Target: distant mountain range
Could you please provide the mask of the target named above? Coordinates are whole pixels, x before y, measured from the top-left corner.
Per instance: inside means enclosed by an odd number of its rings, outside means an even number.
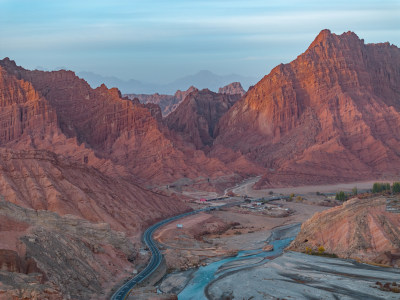
[[[168,94],[172,95],[178,90],[187,90],[190,86],[194,86],[199,89],[209,88],[212,91],[217,92],[219,88],[233,82],[240,82],[245,90],[246,90],[252,85],[258,82],[259,78],[244,76],[236,74],[224,75],[218,75],[206,70],[202,70],[195,74],[179,78],[172,82],[167,84],[161,84],[142,82],[134,79],[126,80],[110,76],[104,76],[91,72],[78,72],[77,75],[87,81],[93,89],[104,83],[108,88],[116,87],[124,94],[154,94],[152,93]]]

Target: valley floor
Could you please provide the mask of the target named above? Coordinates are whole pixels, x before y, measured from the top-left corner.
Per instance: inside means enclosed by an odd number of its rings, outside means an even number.
[[[169,224],[157,231],[154,237],[160,244],[166,259],[167,266],[170,272],[159,286],[160,290],[165,293],[177,293],[184,288],[196,267],[234,255],[239,251],[267,248],[268,244],[267,239],[274,228],[291,224],[302,223],[315,213],[329,208],[321,205],[323,200],[315,201],[291,202],[283,200],[269,202],[273,209],[269,211],[253,210],[236,206],[199,214]],[[285,213],[276,215],[269,215],[275,207]],[[178,224],[183,227],[177,229]],[[263,196],[269,196],[266,192]],[[229,201],[221,202],[229,203]]]
[[[258,178],[254,178],[226,191],[234,193],[238,196],[227,200],[214,201],[201,204],[198,200],[191,203],[194,209],[210,205],[219,205],[241,201],[246,196],[258,199],[271,197],[270,190],[275,195],[289,195],[295,192],[295,197],[290,201],[284,199],[267,202],[262,209],[247,208],[245,203],[191,216],[169,224],[159,229],[154,236],[165,256],[168,272],[157,287],[164,295],[178,294],[190,281],[198,267],[232,256],[243,250],[263,249],[269,251],[268,238],[274,229],[286,225],[302,223],[317,213],[340,203],[332,199],[338,190],[351,191],[356,185],[359,190],[366,190],[372,187],[373,182],[360,182],[356,183],[280,189],[256,190],[251,189]],[[224,292],[231,292],[235,298],[243,298],[253,296],[257,299],[266,299],[285,296],[274,292],[275,277],[283,290],[285,281],[292,290],[293,297],[297,299],[309,299],[315,292],[328,299],[334,299],[331,289],[340,287],[340,282],[346,285],[343,294],[334,294],[351,300],[351,295],[362,296],[362,292],[355,293],[360,290],[356,284],[352,284],[352,278],[367,269],[372,272],[371,278],[359,278],[360,287],[369,286],[370,292],[377,299],[386,293],[371,285],[376,282],[400,281],[399,272],[388,270],[386,274],[379,268],[357,264],[350,261],[326,259],[297,253],[289,252],[278,258],[278,264],[285,264],[285,272],[278,268],[274,260],[260,266],[225,274],[209,284],[207,291],[210,299],[219,299],[224,296],[230,296]],[[236,284],[244,278],[252,278],[250,288],[243,289],[242,285]],[[208,197],[203,193],[193,193],[195,198]],[[242,262],[252,266],[254,258],[250,258]],[[324,271],[336,265],[336,271],[329,273]],[[305,271],[303,279],[297,277],[303,267]],[[137,291],[132,299],[140,299],[140,291]],[[262,284],[266,281],[274,281],[274,285]],[[312,268],[314,263],[319,267]],[[157,300],[157,294],[153,293]]]

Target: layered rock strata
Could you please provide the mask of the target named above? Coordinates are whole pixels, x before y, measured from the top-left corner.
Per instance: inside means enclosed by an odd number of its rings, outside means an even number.
[[[400,125],[400,49],[388,43],[378,44],[366,44],[350,31],[341,35],[332,34],[329,30],[323,30],[306,51],[289,64],[281,64],[275,68],[257,84],[221,118],[215,132],[217,136],[214,145],[242,152],[245,156],[268,170],[258,187],[265,187],[273,185],[296,185],[358,180],[362,179],[397,175],[400,164],[400,133],[398,129]]]
[[[344,258],[351,258],[363,261],[395,266],[400,264],[400,214],[386,211],[387,199],[382,197],[371,199],[352,199],[346,202],[342,205],[316,214],[302,225],[300,232],[288,249],[303,252],[305,252],[307,247],[317,253],[320,246],[324,247],[326,253],[332,253]]]

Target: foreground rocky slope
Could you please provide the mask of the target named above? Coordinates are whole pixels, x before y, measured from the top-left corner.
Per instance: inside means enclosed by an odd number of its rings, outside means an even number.
[[[315,252],[319,246],[323,246],[326,252],[338,255],[339,257],[356,259],[368,262],[372,262],[395,266],[400,264],[400,214],[386,211],[386,199],[382,197],[371,199],[353,199],[346,202],[341,206],[332,208],[316,214],[310,219],[303,224],[300,232],[289,248],[291,250],[304,252],[307,247],[312,248]]]
[[[352,32],[336,35],[327,30],[323,30],[304,53],[288,64],[277,66],[253,88],[222,117],[216,131],[218,135],[214,145],[220,149],[220,156],[224,155],[222,147],[229,148],[242,153],[252,160],[269,170],[258,186],[263,187],[274,185],[295,185],[357,180],[397,174],[400,163],[400,133],[398,129],[400,125],[400,49],[388,43],[380,44],[366,44]]]
[[[132,271],[134,265],[127,261],[135,262],[137,256],[137,251],[124,233],[112,231],[108,223],[93,223],[71,215],[62,217],[58,214],[42,210],[35,210],[22,208],[7,201],[0,200],[0,248],[5,250],[0,250],[0,299],[105,299],[107,291],[117,282]]]

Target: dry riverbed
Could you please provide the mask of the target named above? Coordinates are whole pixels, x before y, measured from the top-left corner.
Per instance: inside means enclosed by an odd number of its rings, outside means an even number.
[[[283,201],[273,202],[282,208],[290,210],[291,214],[284,217],[273,217],[266,215],[261,212],[235,207],[203,213],[176,221],[163,227],[154,234],[155,240],[160,243],[162,251],[165,256],[169,273],[159,287],[162,292],[169,293],[179,293],[190,279],[194,268],[226,257],[235,255],[238,251],[243,250],[261,249],[269,244],[266,241],[274,228],[290,224],[300,223],[306,220],[316,212],[321,211],[328,208],[323,206]],[[178,223],[183,228],[177,228]]]
[[[351,260],[335,259],[308,255],[295,252],[287,252],[281,256],[262,265],[236,272],[227,273],[209,284],[206,290],[206,294],[209,299],[250,299],[284,299],[369,299],[373,300],[384,299],[399,299],[399,294],[382,290],[380,286],[388,283],[392,286],[393,282],[400,285],[400,269],[384,268],[358,263]]]

